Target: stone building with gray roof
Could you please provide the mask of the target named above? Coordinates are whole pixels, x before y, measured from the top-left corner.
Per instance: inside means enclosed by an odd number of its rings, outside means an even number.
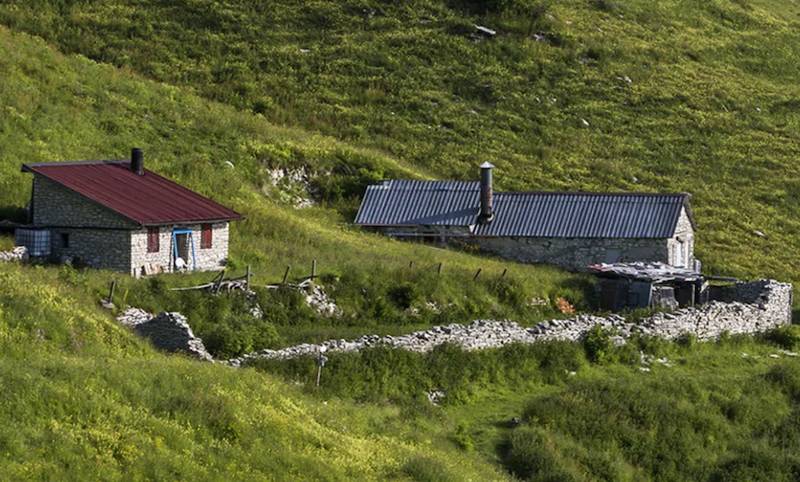
[[[555,192],[493,192],[492,180],[494,165],[483,163],[480,181],[436,181],[390,180],[368,187],[356,217],[355,224],[393,237],[438,242],[475,244],[483,251],[520,262],[550,264],[581,271],[594,264],[637,261],[666,263],[672,266],[695,269],[694,247],[695,225],[689,204],[690,194]]]

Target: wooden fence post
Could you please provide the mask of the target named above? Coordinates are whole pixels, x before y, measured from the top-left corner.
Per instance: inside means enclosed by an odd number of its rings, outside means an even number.
[[[110,286],[109,294],[107,299],[109,303],[113,303],[113,299],[116,286],[117,282],[116,279],[112,279]]]
[[[220,274],[216,283],[213,289],[214,294],[215,293],[219,293],[221,289],[222,282],[223,282],[226,270],[224,269],[223,269]]]

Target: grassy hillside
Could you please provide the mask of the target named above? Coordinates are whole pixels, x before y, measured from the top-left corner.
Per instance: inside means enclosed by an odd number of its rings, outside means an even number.
[[[800,331],[780,330],[759,341],[749,337],[725,337],[717,343],[697,344],[686,338],[680,345],[649,339],[633,340],[621,348],[613,348],[610,342],[581,345],[559,342],[471,353],[445,346],[423,355],[377,348],[356,354],[333,355],[323,374],[322,396],[334,396],[375,403],[389,399],[405,407],[430,407],[423,394],[429,390],[441,390],[445,395],[436,417],[420,416],[413,419],[417,431],[443,437],[464,451],[497,462],[523,480],[546,481],[612,480],[617,481],[667,480],[720,481],[791,481],[800,476],[800,417],[800,365],[796,357],[781,348],[797,347]],[[261,369],[312,385],[315,374],[313,359],[301,359],[286,363],[264,361],[256,363]]]
[[[286,293],[260,293],[269,317],[258,322],[243,315],[231,299],[168,293],[164,289],[205,279],[205,275],[120,280],[116,303],[187,312],[192,325],[223,355],[276,345],[370,332],[396,332],[479,317],[532,321],[560,315],[552,304],[559,296],[588,309],[589,284],[584,277],[367,235],[348,225],[365,184],[386,177],[474,177],[476,164],[488,159],[498,165],[497,181],[504,189],[691,190],[700,230],[698,252],[712,272],[800,281],[796,212],[798,189],[798,6],[777,0],[689,1],[598,0],[392,3],[365,1],[269,2],[184,0],[167,2],[2,1],[0,18],[0,217],[21,217],[31,179],[18,171],[23,162],[127,156],[132,145],[144,147],[147,166],[232,206],[247,217],[232,228],[232,272],[253,265],[257,283],[279,280],[288,264],[297,277],[317,258],[325,285],[344,311],[342,318],[324,319]],[[446,346],[426,356],[381,349],[331,357],[320,389],[313,388],[314,362],[261,363],[256,369],[235,370],[156,353],[95,307],[113,273],[70,268],[0,265],[0,471],[7,479],[368,480],[505,480],[510,474],[524,480],[795,480],[799,475],[799,359],[779,350],[800,350],[796,328],[763,339],[737,338],[698,346],[639,340],[617,350],[607,345],[603,364],[577,344],[552,344],[467,354]],[[317,206],[295,210],[290,199],[305,187],[271,183],[270,171],[277,168],[307,169]],[[427,390],[447,392],[441,408],[427,402]],[[475,36],[474,23],[498,30],[494,38]],[[644,372],[639,350],[669,363],[650,362]],[[11,245],[10,237],[0,235],[0,249]]]
[[[584,301],[585,280],[552,269],[518,265],[421,245],[402,243],[359,232],[350,226],[353,204],[367,181],[383,175],[420,175],[389,157],[296,129],[278,128],[261,118],[197,97],[184,90],[147,81],[82,58],[64,57],[33,38],[0,29],[0,66],[11,89],[0,91],[0,103],[6,115],[0,117],[0,204],[6,212],[17,213],[29,199],[31,176],[20,172],[21,163],[63,159],[91,159],[128,156],[130,145],[144,145],[147,166],[237,209],[246,219],[233,225],[230,271],[239,274],[252,264],[256,283],[279,281],[287,265],[292,265],[292,277],[307,275],[312,259],[317,259],[324,283],[341,307],[344,316],[330,321],[307,311],[274,318],[287,343],[309,332],[311,337],[350,336],[359,332],[405,330],[403,326],[468,320],[472,317],[511,317],[525,321],[556,315],[554,306],[528,306],[526,301],[534,297],[554,300],[562,295],[580,306]],[[191,284],[210,275],[166,276],[154,281],[121,280],[118,302],[155,310],[186,311],[201,336],[212,335],[209,324],[217,307],[203,306],[209,301],[197,296],[168,296],[165,287]],[[286,192],[270,183],[268,169],[295,165],[313,160],[313,180],[323,199],[320,208],[295,209],[281,199]],[[65,282],[100,295],[105,292],[112,273],[62,270]],[[265,346],[245,340],[240,347],[227,349],[227,356]],[[269,295],[264,304],[278,306],[292,301]],[[429,300],[443,307],[436,314],[424,308]],[[499,274],[507,267],[509,275],[500,283]],[[437,263],[444,263],[441,277],[436,274]],[[473,281],[474,272],[483,269],[481,277]]]
[[[453,449],[406,438],[400,431],[375,432],[373,425],[394,412],[378,407],[359,407],[343,402],[317,403],[290,385],[252,370],[238,370],[157,354],[95,307],[95,298],[66,287],[48,270],[0,265],[0,374],[4,383],[0,403],[0,472],[6,480],[336,480],[435,477],[456,480],[502,480],[503,474],[480,460],[473,461]]]
[[[795,210],[798,199],[798,63],[800,45],[797,4],[776,0],[650,1],[636,0],[490,1],[419,1],[396,4],[372,1],[272,2],[265,6],[246,1],[116,2],[76,2],[6,2],[0,9],[0,23],[44,37],[62,50],[133,70],[154,79],[192,88],[202,96],[260,114],[278,124],[297,125],[392,154],[408,165],[436,176],[474,177],[476,164],[489,159],[499,167],[497,181],[504,188],[673,191],[692,191],[699,226],[698,253],[712,272],[743,276],[767,276],[799,280]],[[475,23],[497,30],[496,38],[476,37]]]

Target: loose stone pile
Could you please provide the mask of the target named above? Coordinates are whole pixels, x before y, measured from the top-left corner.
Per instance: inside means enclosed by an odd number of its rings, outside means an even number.
[[[27,248],[23,246],[18,246],[9,251],[0,251],[0,262],[23,262],[28,260],[29,256]]]
[[[154,317],[147,312],[135,308],[131,308],[122,313],[117,319],[121,323],[131,327],[139,335],[148,339],[156,348],[170,352],[180,352],[207,361],[213,361],[212,356],[207,352],[201,339],[195,336],[185,317],[181,313],[171,312],[163,312]]]
[[[748,292],[750,303],[713,301],[698,308],[687,308],[668,313],[659,313],[639,321],[629,321],[619,315],[606,316],[580,315],[566,319],[546,321],[530,328],[522,327],[515,322],[505,321],[477,320],[468,325],[452,324],[399,336],[366,335],[354,340],[330,340],[317,344],[304,344],[277,350],[262,350],[227,361],[231,366],[240,366],[252,360],[263,359],[283,360],[304,356],[317,356],[322,348],[329,352],[352,352],[378,345],[418,352],[426,352],[441,344],[450,343],[468,350],[495,348],[512,343],[533,343],[551,340],[579,341],[588,331],[597,326],[617,332],[618,336],[615,342],[624,343],[624,339],[638,334],[672,340],[689,333],[701,340],[715,339],[724,333],[739,334],[762,332],[791,322],[791,285],[770,280],[737,285],[735,296],[744,296]]]
[[[319,285],[313,284],[307,290],[305,298],[307,304],[319,313],[327,317],[338,316],[340,313],[340,309],[336,304]]]
[[[144,310],[137,308],[128,308],[118,315],[116,319],[118,322],[126,326],[132,327],[151,320],[154,316],[152,314]]]

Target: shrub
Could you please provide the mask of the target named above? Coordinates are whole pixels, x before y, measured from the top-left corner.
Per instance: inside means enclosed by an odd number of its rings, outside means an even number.
[[[402,466],[402,473],[415,481],[422,482],[439,482],[456,481],[458,479],[449,473],[442,463],[437,460],[431,458],[417,455],[411,458]]]
[[[399,308],[404,310],[410,308],[417,299],[418,297],[418,291],[415,285],[411,283],[404,283],[392,287],[388,290],[387,294],[390,300]]]
[[[566,378],[570,372],[578,371],[581,366],[585,364],[585,359],[582,347],[575,343],[564,341],[554,341],[541,344],[535,347],[535,352],[539,359],[539,370],[544,379],[549,383],[554,383],[562,380]]]
[[[697,342],[697,336],[691,333],[684,333],[678,337],[675,341],[678,345],[686,348],[690,348],[694,346]]]
[[[796,402],[800,402],[800,367],[794,365],[784,364],[780,364],[773,367],[766,373],[765,378],[772,383],[779,387]]]
[[[456,429],[453,435],[454,442],[463,450],[468,451],[472,451],[474,448],[474,442],[471,434],[468,427],[463,424],[459,424]]]
[[[539,428],[531,427],[525,427],[513,431],[509,437],[506,448],[505,463],[509,470],[516,476],[527,480],[556,481],[568,481],[576,479],[564,468],[558,448],[548,433]]]
[[[611,338],[611,332],[596,324],[584,337],[582,343],[588,359],[595,363],[602,363],[608,360],[612,356],[612,352],[614,347]]]
[[[498,299],[502,303],[509,304],[513,306],[519,306],[524,305],[527,299],[527,295],[523,284],[516,280],[508,277],[504,277],[497,281],[493,287]]]
[[[787,350],[791,350],[800,345],[800,334],[790,326],[780,326],[764,334],[764,339],[771,343],[772,343]]]

